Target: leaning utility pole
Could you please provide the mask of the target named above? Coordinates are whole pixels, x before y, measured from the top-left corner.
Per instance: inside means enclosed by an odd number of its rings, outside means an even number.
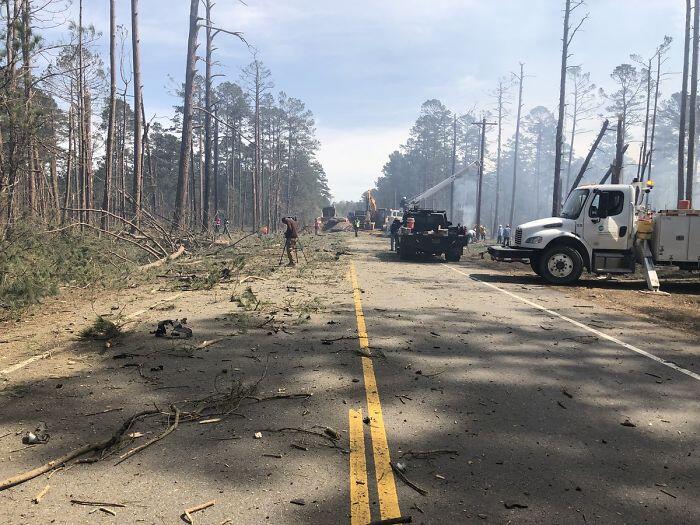
[[[517,174],[518,166],[518,157],[520,133],[521,115],[523,105],[522,103],[524,72],[524,64],[520,62],[520,67],[519,84],[518,107],[517,112],[514,150],[513,167],[513,171],[512,190],[510,211],[508,224],[512,225],[514,223],[514,219],[516,196]]]
[[[186,207],[187,188],[189,180],[190,162],[190,149],[192,138],[193,87],[196,70],[196,57],[198,25],[198,14],[199,0],[191,0],[190,13],[190,21],[186,67],[186,73],[183,110],[183,122],[178,171],[178,177],[174,215],[174,228],[180,228],[183,224],[183,218]]]
[[[481,129],[480,156],[478,181],[476,213],[476,225],[481,227],[481,212],[482,194],[484,170],[486,136],[486,125],[497,125],[497,123],[491,123],[487,122],[485,116],[481,122],[475,122],[474,125],[478,125]]]
[[[693,186],[695,170],[695,152],[696,122],[697,98],[698,70],[698,61],[700,34],[700,0],[695,0],[694,5],[693,38],[692,68],[691,72],[688,129],[688,141],[687,174],[685,188],[685,199],[691,201],[693,196]]]

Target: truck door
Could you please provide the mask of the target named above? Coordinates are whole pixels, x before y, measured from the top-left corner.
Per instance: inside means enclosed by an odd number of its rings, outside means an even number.
[[[628,250],[630,242],[630,226],[629,221],[631,204],[628,200],[624,191],[618,190],[595,190],[592,198],[583,218],[584,226],[584,237],[594,250]]]

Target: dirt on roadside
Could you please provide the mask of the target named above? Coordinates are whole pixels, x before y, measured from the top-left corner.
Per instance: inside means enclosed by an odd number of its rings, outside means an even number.
[[[692,333],[700,333],[700,276],[669,272],[659,271],[662,294],[653,294],[648,292],[643,275],[638,274],[608,278],[585,274],[577,285],[564,288],[566,294],[600,304],[602,307],[619,311],[652,323],[658,323]],[[464,260],[479,268],[488,269],[496,269],[514,277],[521,278],[524,283],[544,283],[541,279],[532,272],[528,265],[517,263],[504,263],[491,260],[485,252],[485,245],[474,245],[465,254]]]

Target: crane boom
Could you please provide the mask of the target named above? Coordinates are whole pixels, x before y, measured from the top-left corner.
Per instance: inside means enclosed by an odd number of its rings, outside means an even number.
[[[442,189],[448,186],[468,172],[468,170],[479,161],[475,161],[468,164],[454,174],[418,195],[406,201],[408,205],[413,205],[418,203],[423,200],[424,200],[433,195]]]

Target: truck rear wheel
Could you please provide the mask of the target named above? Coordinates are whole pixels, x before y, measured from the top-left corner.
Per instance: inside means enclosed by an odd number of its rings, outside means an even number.
[[[560,285],[570,284],[576,282],[580,277],[583,271],[583,259],[578,251],[568,246],[555,246],[546,250],[539,260],[539,270],[538,274],[551,284]]]
[[[445,253],[445,260],[448,262],[459,262],[461,258],[462,252],[461,254],[461,249],[454,249],[446,252]]]

